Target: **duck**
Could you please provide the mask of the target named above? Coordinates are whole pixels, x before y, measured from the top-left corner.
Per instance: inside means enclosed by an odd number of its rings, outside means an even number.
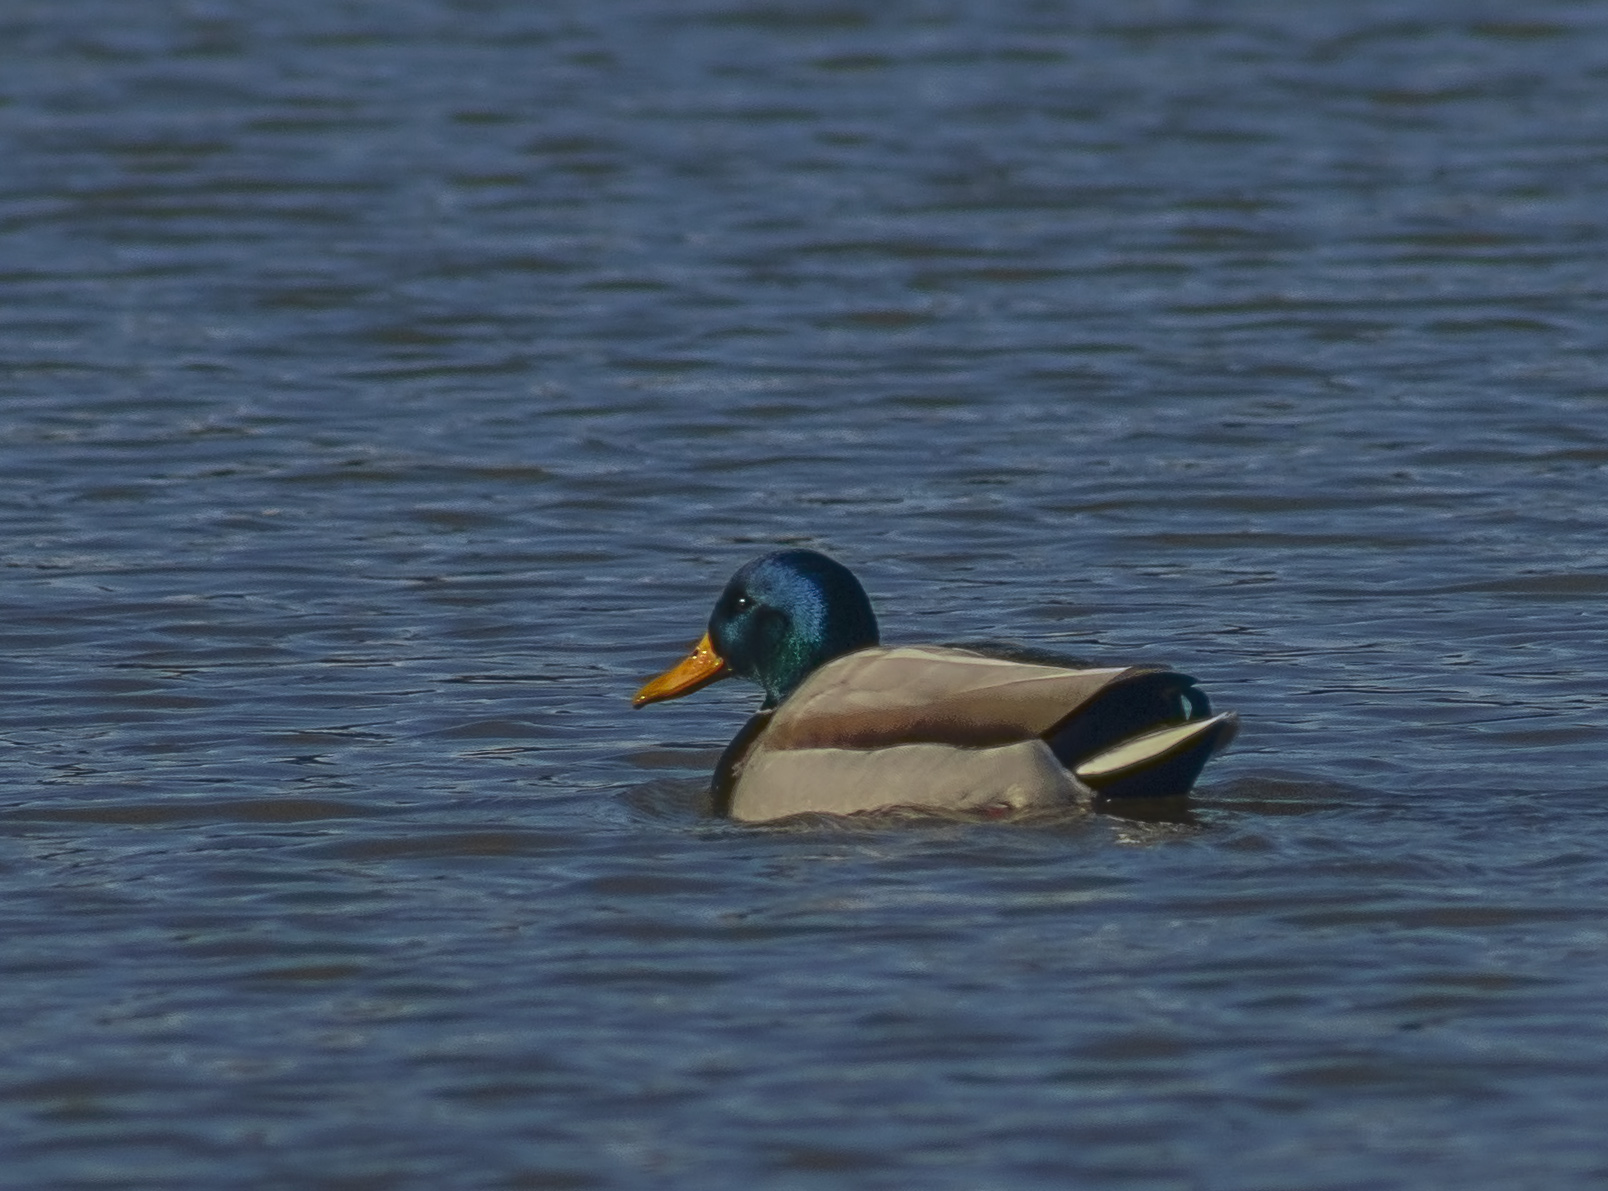
[[[845,815],[905,811],[997,818],[1063,808],[1106,810],[1181,806],[1206,762],[1232,740],[1239,726],[1235,712],[1216,713],[1194,678],[1160,665],[1088,667],[1029,650],[968,646],[882,645],[876,616],[863,585],[845,565],[813,549],[785,549],[755,558],[738,569],[718,596],[705,633],[685,658],[642,686],[632,700],[636,708],[685,696],[726,678],[742,678],[762,687],[764,701],[721,755],[711,782],[713,810],[734,820],[759,824],[805,814]]]

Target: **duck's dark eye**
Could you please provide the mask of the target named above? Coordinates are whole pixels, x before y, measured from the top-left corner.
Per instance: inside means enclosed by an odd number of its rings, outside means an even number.
[[[734,611],[740,612],[745,611],[752,607],[754,602],[747,594],[740,594],[735,599],[732,606]]]

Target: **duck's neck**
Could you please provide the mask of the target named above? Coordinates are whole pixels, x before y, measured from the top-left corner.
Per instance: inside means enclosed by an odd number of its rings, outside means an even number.
[[[869,607],[851,612],[823,613],[814,623],[807,619],[793,625],[793,629],[770,652],[770,664],[760,678],[766,694],[762,709],[774,708],[789,696],[818,668],[843,655],[878,644],[879,637],[875,620]]]

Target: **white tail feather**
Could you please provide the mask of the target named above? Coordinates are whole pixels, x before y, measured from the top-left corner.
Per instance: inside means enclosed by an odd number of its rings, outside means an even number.
[[[1205,719],[1188,721],[1127,739],[1078,765],[1074,773],[1081,780],[1095,785],[1128,771],[1139,769],[1185,750],[1215,735],[1222,735],[1223,739],[1213,742],[1213,751],[1227,743],[1232,736],[1234,713],[1226,712]]]

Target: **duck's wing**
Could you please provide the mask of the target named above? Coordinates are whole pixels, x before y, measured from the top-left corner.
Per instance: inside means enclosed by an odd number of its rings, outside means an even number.
[[[947,647],[869,648],[833,661],[816,672],[776,710],[765,738],[767,748],[844,748],[864,750],[914,743],[935,743],[978,748],[1037,738],[1048,739],[1060,757],[1059,736],[1070,741],[1064,763],[1091,754],[1125,736],[1156,724],[1158,716],[1184,719],[1161,691],[1114,698],[1115,691],[1149,691],[1157,683],[1141,681],[1152,675],[1172,677],[1171,687],[1193,686],[1191,680],[1156,666],[1075,669],[1010,660]],[[1104,729],[1082,723],[1099,703],[1115,709],[1101,718],[1114,721]]]

